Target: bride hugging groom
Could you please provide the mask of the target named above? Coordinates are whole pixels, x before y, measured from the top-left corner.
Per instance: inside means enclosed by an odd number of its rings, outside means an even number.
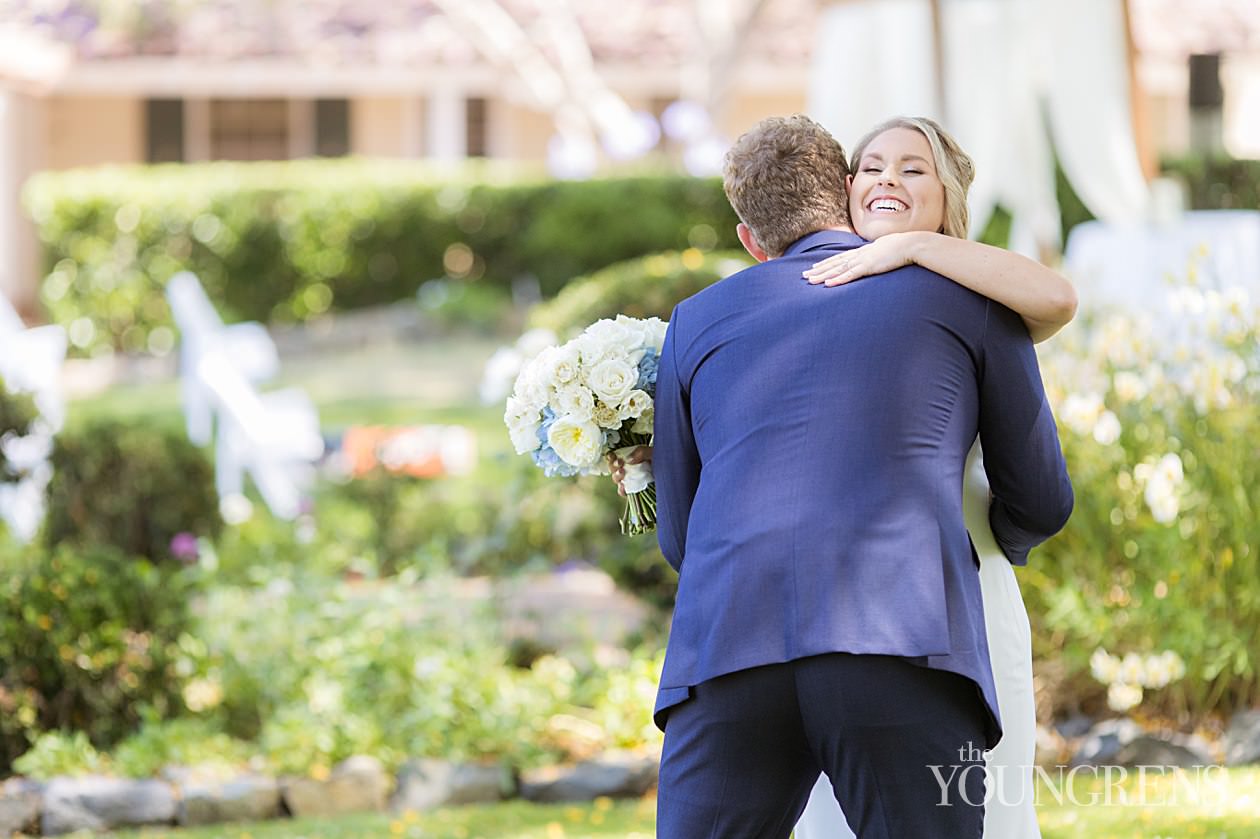
[[[1059,275],[1019,255],[965,240],[971,160],[930,120],[900,119],[881,125],[859,142],[850,167],[839,144],[815,122],[799,116],[764,120],[729,151],[723,176],[727,194],[740,219],[739,238],[758,263],[678,304],[671,318],[657,382],[654,449],[635,453],[653,459],[658,491],[658,536],[663,554],[681,576],[655,715],[665,734],[659,786],[658,835],[667,839],[748,837],[818,839],[854,835],[867,839],[1027,839],[1038,835],[1031,791],[1034,726],[1028,623],[1011,566],[1064,526],[1073,496],[1030,337],[1045,338],[1073,316],[1075,295]],[[991,785],[986,816],[985,771],[967,771],[988,750]]]

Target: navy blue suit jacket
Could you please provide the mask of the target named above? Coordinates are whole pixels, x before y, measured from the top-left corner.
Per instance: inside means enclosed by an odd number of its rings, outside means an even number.
[[[973,679],[990,710],[990,747],[1001,736],[975,556],[964,524],[962,490],[966,455],[979,433],[993,496],[990,518],[996,539],[1012,563],[1024,564],[1029,550],[1061,529],[1072,509],[1072,492],[1032,343],[1015,313],[932,272],[914,266],[836,288],[808,285],[800,272],[824,256],[865,244],[857,235],[823,230],[795,242],[783,257],[751,267],[685,300],[674,309],[661,357],[655,409],[655,468],[658,496],[658,539],[665,558],[681,575],[656,712],[663,728],[668,708],[688,698],[691,687],[729,672],[831,652],[895,655]]]

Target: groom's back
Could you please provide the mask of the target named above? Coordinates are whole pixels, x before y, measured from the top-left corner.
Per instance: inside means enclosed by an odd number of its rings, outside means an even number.
[[[698,670],[702,678],[775,661],[840,650],[919,657],[950,654],[952,637],[944,591],[959,586],[958,574],[974,573],[962,513],[961,488],[966,454],[977,433],[979,356],[990,302],[921,268],[906,269],[837,288],[813,287],[800,279],[800,271],[856,236],[819,232],[785,256],[733,276],[678,306],[671,325],[673,357],[701,468],[685,530],[675,635],[695,633],[695,644],[671,644],[671,650],[692,649],[695,660],[666,665]],[[670,468],[669,434],[658,432],[657,470]],[[673,523],[665,521],[662,546]]]

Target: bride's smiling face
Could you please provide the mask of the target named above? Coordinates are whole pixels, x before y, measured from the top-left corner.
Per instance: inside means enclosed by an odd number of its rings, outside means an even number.
[[[939,232],[943,227],[945,216],[945,189],[937,173],[931,148],[926,138],[918,130],[897,127],[879,134],[866,147],[848,183],[851,221],[856,232],[869,241],[889,233],[909,231]]]

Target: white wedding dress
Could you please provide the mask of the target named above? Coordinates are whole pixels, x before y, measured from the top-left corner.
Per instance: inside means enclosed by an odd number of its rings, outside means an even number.
[[[1034,803],[1033,768],[1036,728],[1029,621],[1013,569],[994,540],[988,521],[989,489],[977,441],[968,457],[964,482],[964,518],[980,561],[980,577],[989,650],[1004,733],[998,745],[986,755],[987,778],[991,787],[986,794],[984,833],[985,839],[1040,839]],[[795,829],[795,839],[853,839],[854,835],[835,799],[829,779],[823,774],[813,789],[804,812]]]

